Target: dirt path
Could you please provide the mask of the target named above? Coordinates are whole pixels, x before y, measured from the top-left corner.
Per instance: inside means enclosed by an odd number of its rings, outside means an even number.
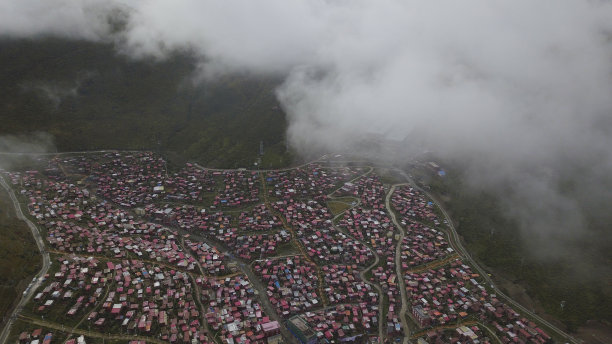
[[[106,334],[98,332],[78,329],[68,329],[62,324],[57,323],[28,317],[21,315],[19,317],[20,320],[33,324],[72,334],[77,334],[95,338],[100,338],[114,340],[123,340],[127,341],[138,340],[146,341],[148,343],[155,343],[164,344],[167,342],[152,337],[148,337],[131,335],[116,335]]]

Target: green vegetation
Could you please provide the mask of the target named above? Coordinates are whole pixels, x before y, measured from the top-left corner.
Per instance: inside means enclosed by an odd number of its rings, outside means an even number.
[[[40,268],[42,262],[38,249],[27,225],[16,217],[13,203],[4,189],[0,187],[0,321],[9,312],[15,300],[19,299],[21,292],[25,289],[29,282]]]
[[[606,270],[610,265],[610,255],[599,252],[591,241],[591,249],[578,241],[575,245],[577,250],[565,252],[556,260],[546,260],[538,259],[526,248],[525,241],[530,239],[519,234],[518,224],[504,214],[500,201],[494,194],[484,191],[475,191],[464,183],[459,170],[450,170],[445,178],[433,177],[425,170],[412,170],[413,175],[427,185],[443,200],[455,223],[458,232],[462,237],[469,252],[480,262],[514,282],[525,286],[528,295],[538,301],[547,313],[561,320],[572,332],[589,319],[603,319],[612,322],[612,283],[611,274]],[[566,302],[563,312],[560,305],[561,300]]]
[[[344,212],[345,211],[351,207],[351,204],[349,203],[344,202],[340,201],[336,201],[332,200],[327,202],[328,207],[331,211],[333,215],[337,215]]]
[[[378,174],[382,183],[387,185],[391,185],[405,182],[403,176],[399,175],[395,171],[387,169],[380,168],[376,168],[374,173]]]
[[[358,198],[350,196],[345,196],[341,197],[336,197],[332,199],[335,201],[348,203],[357,202],[360,200]]]
[[[47,132],[53,136],[58,150],[63,151],[107,149],[142,149],[158,151],[177,164],[189,160],[213,167],[252,167],[259,158],[260,141],[264,142],[264,154],[261,158],[261,167],[266,168],[289,165],[292,158],[286,151],[284,136],[286,126],[285,117],[276,100],[273,92],[279,80],[245,75],[227,76],[213,81],[193,82],[196,71],[196,62],[188,56],[178,54],[163,61],[134,61],[117,53],[111,45],[46,38],[37,40],[0,40],[0,109],[3,119],[0,134],[30,134],[36,132]]]
[[[279,256],[296,255],[300,254],[300,252],[298,248],[291,242],[287,242],[289,243],[285,243],[278,245],[275,256]]]

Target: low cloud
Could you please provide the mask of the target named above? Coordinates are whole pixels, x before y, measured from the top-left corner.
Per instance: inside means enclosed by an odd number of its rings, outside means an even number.
[[[23,92],[33,92],[49,102],[52,107],[57,109],[64,99],[77,97],[83,81],[91,78],[97,75],[97,73],[93,71],[83,71],[73,80],[64,81],[50,80],[41,80],[25,82],[19,85]]]
[[[358,145],[364,136],[373,135],[404,142],[405,147],[432,151],[445,158],[468,159],[473,163],[472,183],[495,189],[504,184],[503,198],[509,215],[518,219],[525,237],[550,252],[559,252],[586,230],[581,202],[564,194],[558,185],[581,166],[596,166],[598,173],[588,171],[584,189],[596,189],[612,171],[612,100],[612,4],[606,1],[584,0],[501,1],[493,0],[450,1],[396,0],[366,1],[323,0],[307,1],[190,0],[174,1],[25,1],[0,3],[0,34],[12,37],[30,37],[50,34],[73,38],[115,42],[118,52],[138,58],[152,57],[159,60],[176,51],[188,52],[201,60],[201,72],[208,77],[235,72],[283,76],[285,81],[276,92],[289,120],[288,136],[294,148],[303,154],[341,150]],[[606,202],[607,193],[596,193]]]
[[[15,167],[20,167],[25,163],[35,161],[37,158],[37,153],[48,153],[56,151],[53,138],[50,134],[41,132],[35,132],[35,133],[19,135],[0,135],[0,169],[4,169],[9,170]]]
[[[26,0],[16,1],[2,0],[0,4],[0,35],[7,37],[28,38],[46,36],[57,36],[75,39],[102,40],[108,40],[109,36],[113,30],[114,18],[120,18],[120,11],[128,11],[127,3],[99,0],[54,0],[48,1]]]

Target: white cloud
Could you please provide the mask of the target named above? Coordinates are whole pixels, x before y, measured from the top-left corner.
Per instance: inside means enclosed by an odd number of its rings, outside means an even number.
[[[120,50],[136,57],[154,56],[162,59],[169,51],[186,50],[199,57],[206,75],[230,72],[271,73],[287,77],[277,94],[289,116],[289,138],[300,151],[335,150],[357,142],[367,133],[377,133],[395,138],[407,138],[406,145],[418,144],[447,156],[465,156],[473,159],[484,180],[491,179],[490,184],[527,180],[530,187],[518,187],[506,198],[516,207],[510,212],[522,217],[525,231],[545,226],[533,211],[533,204],[521,208],[521,199],[541,199],[547,218],[579,214],[565,222],[570,224],[569,233],[580,233],[573,227],[582,227],[578,206],[567,200],[555,189],[555,175],[542,173],[568,165],[594,163],[612,171],[610,116],[612,112],[612,35],[612,4],[606,1],[588,0],[471,0],[467,1],[385,0],[306,0],[302,1],[270,0],[83,1],[57,0],[2,0],[0,4],[0,34],[22,37],[50,34],[96,40],[114,39]],[[126,30],[122,34],[109,36],[108,18],[117,8],[128,14]],[[571,236],[563,235],[557,241],[562,242]]]

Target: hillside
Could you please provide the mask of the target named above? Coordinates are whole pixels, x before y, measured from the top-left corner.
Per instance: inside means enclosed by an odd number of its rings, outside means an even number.
[[[187,159],[218,167],[251,167],[258,157],[260,140],[264,142],[263,166],[285,165],[289,162],[284,140],[286,122],[273,94],[276,80],[233,75],[219,80],[193,83],[196,68],[195,61],[184,55],[176,55],[164,61],[135,61],[120,55],[110,45],[45,38],[36,40],[0,40],[0,109],[3,124],[0,128],[0,134],[14,134],[44,132],[51,134],[59,151],[106,149],[153,149],[179,162]]]
[[[0,187],[0,325],[4,325],[5,316],[14,304],[16,299],[27,286],[33,275],[41,268],[41,261],[40,254],[28,227],[25,223],[17,218],[12,201],[4,188]]]
[[[499,195],[487,190],[474,190],[465,183],[465,167],[455,163],[444,178],[432,176],[430,171],[423,169],[412,170],[420,181],[428,185],[435,194],[445,201],[445,205],[450,212],[458,231],[472,255],[476,258],[492,272],[498,284],[515,298],[532,307],[539,312],[544,312],[559,320],[572,332],[593,331],[598,325],[588,320],[602,320],[607,325],[612,319],[612,273],[609,267],[611,263],[609,225],[612,220],[610,214],[605,212],[585,211],[588,221],[588,234],[575,241],[568,251],[558,253],[554,259],[537,259],[526,243],[527,237],[519,231],[517,222],[504,214]],[[570,195],[580,200],[587,208],[591,202],[581,198],[576,191]],[[559,307],[564,300],[564,308]]]

